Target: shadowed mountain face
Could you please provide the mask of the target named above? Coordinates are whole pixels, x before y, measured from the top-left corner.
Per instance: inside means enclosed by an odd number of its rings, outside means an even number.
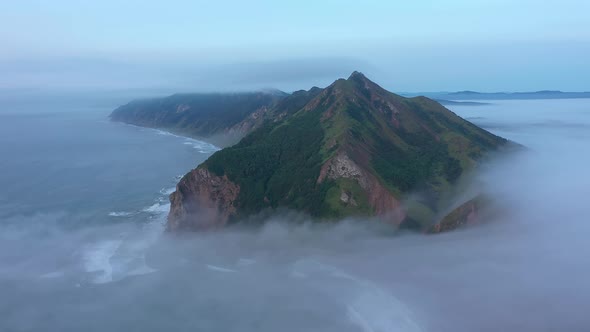
[[[377,216],[396,225],[404,224],[425,229],[433,223],[438,214],[448,208],[452,185],[486,153],[501,147],[506,141],[462,119],[436,102],[425,97],[405,98],[386,91],[356,71],[347,79],[339,79],[326,88],[298,92],[283,98],[275,104],[259,126],[237,144],[217,152],[197,168],[184,176],[171,196],[172,205],[168,221],[168,229],[173,230],[206,228],[244,219],[259,212],[283,207],[302,211],[320,219],[334,219],[351,216]]]
[[[308,91],[303,90],[288,94],[277,90],[248,93],[178,94],[162,98],[135,100],[114,110],[110,116],[112,120],[145,127],[164,129],[184,135],[205,139],[220,146],[228,146],[236,143],[248,133],[258,128],[268,119],[278,120],[299,110],[312,98],[323,90],[316,87]]]
[[[229,145],[236,142],[247,133],[261,124],[263,119],[272,108],[282,99],[289,95],[279,91],[268,92],[213,94],[178,94],[163,98],[139,100],[133,101],[114,110],[111,115],[112,120],[146,127],[167,129],[181,134],[198,137],[208,137],[219,136],[220,139],[214,140],[218,145]]]

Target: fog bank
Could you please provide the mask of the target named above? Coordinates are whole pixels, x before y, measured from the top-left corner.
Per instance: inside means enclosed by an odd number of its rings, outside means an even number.
[[[70,228],[59,226],[72,215],[47,215],[25,216],[3,223],[0,235],[0,329],[9,331],[124,331],[129,330],[162,331],[588,331],[590,324],[586,309],[590,304],[590,267],[587,263],[590,206],[586,201],[590,191],[590,177],[587,172],[590,154],[590,100],[508,101],[486,106],[457,106],[452,110],[495,133],[525,145],[527,150],[511,156],[497,156],[477,172],[478,188],[494,197],[502,209],[492,221],[461,230],[434,236],[395,233],[371,220],[346,220],[334,225],[315,225],[299,214],[278,215],[259,229],[230,228],[220,232],[174,236],[161,234],[163,217],[147,224],[126,223]],[[94,271],[88,268],[88,252],[100,256]]]

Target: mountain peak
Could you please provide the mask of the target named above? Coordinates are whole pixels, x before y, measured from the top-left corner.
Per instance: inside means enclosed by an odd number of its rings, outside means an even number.
[[[348,80],[368,80],[366,76],[362,73],[358,71],[353,71],[353,73],[349,76]]]
[[[350,84],[358,89],[362,90],[365,95],[374,93],[381,94],[389,94],[389,92],[384,89],[373,81],[366,77],[362,72],[354,71],[345,82],[352,83]]]

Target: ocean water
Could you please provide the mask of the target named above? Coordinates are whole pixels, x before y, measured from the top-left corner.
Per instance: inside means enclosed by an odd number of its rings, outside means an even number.
[[[119,257],[126,242],[138,234],[150,239],[162,232],[169,205],[168,197],[183,174],[203,161],[218,148],[205,142],[178,136],[159,130],[141,128],[109,121],[108,116],[113,107],[105,106],[89,106],[80,101],[73,105],[66,102],[46,106],[37,104],[23,106],[11,101],[0,106],[0,170],[0,219],[1,235],[4,248],[19,248],[22,238],[40,236],[38,243],[22,243],[25,250],[11,249],[0,254],[0,272],[10,272],[12,264],[25,264],[30,278],[37,274],[42,278],[64,277],[65,273],[57,260],[67,260],[66,266],[77,260],[82,270],[89,273],[79,282],[109,282],[128,275],[152,271],[143,261],[143,253],[134,254],[132,247],[124,254],[128,257]],[[91,228],[95,230],[86,234],[82,244],[60,243],[61,249],[69,257],[47,257],[43,241],[59,232],[83,232]],[[108,227],[109,231],[106,237],[100,234],[101,227]],[[113,266],[113,258],[120,258],[118,266]],[[110,231],[118,228],[115,238]]]
[[[108,121],[107,115],[115,106],[64,100],[50,104],[0,101],[0,331],[589,331],[587,309],[590,304],[590,248],[586,235],[590,233],[590,177],[586,168],[590,161],[590,100],[493,101],[488,106],[453,106],[452,110],[491,131],[528,147],[523,153],[495,157],[475,174],[477,186],[498,198],[504,210],[488,224],[438,236],[395,235],[372,220],[345,220],[335,226],[313,225],[296,212],[276,216],[260,229],[231,229],[214,233],[173,236],[163,234],[168,198],[180,176],[206,159],[216,148],[210,144],[161,132]]]

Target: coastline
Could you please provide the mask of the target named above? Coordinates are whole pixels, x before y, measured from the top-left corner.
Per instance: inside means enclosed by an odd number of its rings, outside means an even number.
[[[110,122],[117,123],[138,128],[148,130],[155,131],[157,134],[165,136],[171,136],[184,139],[186,141],[182,144],[191,145],[201,153],[213,153],[224,148],[221,146],[214,140],[207,138],[199,137],[186,134],[176,131],[172,129],[149,127],[139,125],[131,123],[119,121],[115,121],[111,119]],[[194,142],[197,145],[193,145]]]

